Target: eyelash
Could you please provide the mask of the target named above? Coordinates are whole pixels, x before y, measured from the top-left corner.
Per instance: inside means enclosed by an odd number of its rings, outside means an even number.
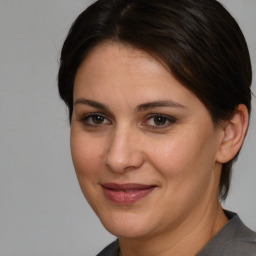
[[[84,125],[90,127],[95,128],[99,128],[103,125],[107,125],[106,124],[102,123],[100,124],[90,123],[89,119],[96,117],[99,117],[104,119],[103,123],[105,120],[107,120],[111,125],[111,121],[102,114],[100,113],[91,113],[93,114],[88,114],[82,117],[80,120]]]
[[[176,118],[172,117],[162,114],[150,114],[148,118],[142,123],[143,126],[147,126],[154,130],[159,129],[163,129],[168,127],[173,124],[177,122]],[[167,124],[159,125],[160,126],[154,125],[150,125],[146,124],[146,123],[150,122],[148,121],[155,118],[163,118]]]
[[[149,128],[155,130],[158,129],[163,129],[168,127],[173,124],[177,122],[176,118],[172,117],[162,114],[150,114],[146,119],[146,120],[142,122],[142,126],[147,127],[151,127]],[[104,125],[108,125],[112,123],[112,122],[101,113],[91,113],[93,114],[88,114],[82,117],[80,120],[85,126],[95,128],[100,128]],[[149,125],[148,123],[151,119],[155,119],[156,118],[161,118],[163,119],[165,123],[162,125]],[[95,117],[99,117],[103,119],[103,121],[104,122],[97,124],[91,122],[93,122],[92,119],[90,124],[90,119]],[[108,121],[108,123],[104,123],[107,119]]]

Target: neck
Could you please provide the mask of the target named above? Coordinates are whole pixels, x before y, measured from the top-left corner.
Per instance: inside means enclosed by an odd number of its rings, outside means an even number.
[[[177,228],[164,233],[141,239],[140,238],[130,239],[120,238],[119,240],[122,256],[156,256],[154,255],[163,256],[168,256],[172,255],[187,256],[196,255],[213,236],[217,234],[220,230],[228,221],[218,201],[217,201],[214,207],[208,207],[205,211],[201,211],[201,215],[197,213],[189,214],[190,218],[185,221]]]

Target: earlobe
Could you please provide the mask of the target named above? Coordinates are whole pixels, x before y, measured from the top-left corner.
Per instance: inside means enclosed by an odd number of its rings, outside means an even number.
[[[231,118],[230,119],[226,121],[223,127],[223,137],[221,141],[217,155],[216,161],[220,163],[225,163],[229,161],[233,158],[234,158],[240,149],[243,143],[246,133],[248,126],[248,120],[249,116],[247,108],[244,104],[239,104],[236,108]]]

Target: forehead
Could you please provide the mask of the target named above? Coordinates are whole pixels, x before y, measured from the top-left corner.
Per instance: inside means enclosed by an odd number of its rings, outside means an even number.
[[[105,42],[97,46],[89,53],[81,64],[78,70],[75,78],[74,95],[74,99],[81,97],[91,98],[101,102],[116,102],[120,103],[129,101],[138,104],[161,100],[171,100],[175,102],[181,101],[180,104],[185,106],[188,101],[198,101],[197,97],[186,88],[178,81],[173,76],[161,62],[144,51],[135,48],[129,45],[109,42]]]
[[[157,83],[159,88],[162,79],[167,78],[173,82],[178,83],[174,77],[173,77],[164,63],[145,52],[130,45],[106,41],[100,44],[95,47],[88,53],[78,69],[75,78],[75,86],[83,81],[89,82],[100,80],[101,85],[104,77],[104,83],[108,83],[114,85],[114,80],[119,84],[122,79],[120,86],[130,82],[131,83],[138,83],[141,87],[145,83],[152,82],[156,79],[160,83]]]
[[[152,55],[129,44],[109,41],[105,41],[99,44],[98,44],[90,50],[83,61],[78,70],[83,66],[85,72],[85,68],[91,67],[96,68],[111,69],[113,65],[116,66],[122,66],[126,68],[126,73],[129,69],[134,72],[133,67],[137,69],[137,73],[142,72],[146,69],[152,70],[162,68],[166,68],[169,72],[169,69],[162,60],[158,59]],[[108,65],[111,63],[112,66]]]

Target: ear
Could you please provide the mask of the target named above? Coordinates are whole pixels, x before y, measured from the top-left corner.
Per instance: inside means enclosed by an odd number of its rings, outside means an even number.
[[[248,126],[248,120],[249,116],[247,108],[244,104],[239,104],[236,108],[230,120],[224,122],[223,131],[223,135],[216,158],[216,161],[220,163],[225,163],[233,159],[240,149],[243,143],[246,133]]]

